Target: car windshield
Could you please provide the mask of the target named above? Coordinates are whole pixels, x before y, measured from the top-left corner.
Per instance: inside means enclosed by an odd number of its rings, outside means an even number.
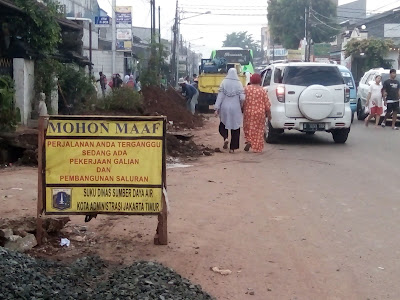
[[[288,66],[285,70],[284,78],[282,83],[285,84],[301,86],[308,86],[317,84],[325,86],[340,85],[345,83],[338,69],[334,67],[326,66]]]
[[[355,88],[354,87],[353,81],[350,73],[348,72],[341,72],[343,78],[346,85],[351,89]]]

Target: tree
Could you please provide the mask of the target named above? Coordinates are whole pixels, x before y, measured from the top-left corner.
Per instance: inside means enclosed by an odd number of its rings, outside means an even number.
[[[255,58],[261,56],[261,48],[260,41],[256,41],[252,38],[254,37],[246,31],[241,31],[243,32],[234,32],[230,34],[227,34],[226,37],[225,41],[223,41],[223,47],[240,47],[244,49],[249,49],[253,50],[253,54]]]
[[[281,43],[286,49],[297,49],[301,40],[305,37],[305,14],[306,8],[310,8],[309,26],[312,39],[314,43],[330,42],[339,31],[339,27],[336,21],[336,7],[332,0],[268,0],[268,18],[269,26],[274,42]]]
[[[387,68],[391,68],[391,60],[384,59],[384,56],[389,52],[390,48],[395,47],[392,40],[387,40],[372,38],[359,40],[355,39],[350,40],[346,45],[345,50],[345,54],[346,58],[352,55],[361,57],[361,54],[363,54],[362,66],[361,66],[363,70],[368,70],[374,68],[380,67]]]
[[[53,54],[57,48],[58,45],[61,41],[61,29],[56,19],[61,16],[57,10],[57,6],[58,2],[51,0],[43,0],[43,4],[39,3],[35,0],[12,0],[13,3],[19,7],[26,13],[27,17],[16,17],[8,20],[12,25],[15,35],[22,37],[22,40],[27,43],[28,46],[36,52],[43,55]]]
[[[168,55],[163,44],[154,42],[150,44],[150,51],[151,53],[148,65],[145,69],[142,70],[140,78],[141,84],[144,86],[156,85],[160,85],[161,76],[166,75],[161,73],[162,72],[169,69],[166,63],[166,59]]]

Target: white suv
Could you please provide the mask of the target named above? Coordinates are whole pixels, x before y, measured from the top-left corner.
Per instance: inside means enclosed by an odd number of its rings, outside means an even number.
[[[345,84],[340,72],[337,66],[332,64],[318,63],[309,63],[302,62],[298,63],[283,63],[273,64],[267,67],[263,72],[263,78],[262,85],[267,92],[271,103],[271,112],[272,118],[271,122],[266,121],[265,138],[267,143],[276,143],[278,136],[286,130],[294,129],[309,134],[313,134],[317,131],[324,131],[332,133],[333,138],[336,143],[345,143],[348,137],[350,130],[352,114],[349,102],[350,98],[350,90]]]
[[[364,120],[368,114],[365,114],[365,109],[366,101],[369,91],[371,83],[372,85],[375,81],[375,77],[379,74],[382,78],[382,85],[389,77],[390,69],[376,68],[378,69],[372,69],[366,72],[360,80],[359,85],[357,91],[357,116],[358,120]],[[385,115],[386,107],[384,107],[382,115],[383,116]],[[400,69],[395,73],[400,74]],[[400,76],[398,75],[397,80]]]

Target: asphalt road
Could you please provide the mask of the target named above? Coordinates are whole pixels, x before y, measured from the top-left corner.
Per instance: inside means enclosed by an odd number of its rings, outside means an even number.
[[[109,261],[127,264],[143,259],[162,262],[190,279],[220,300],[282,300],[334,300],[400,299],[400,229],[399,166],[400,132],[385,128],[365,128],[362,122],[355,120],[347,144],[336,145],[329,133],[318,133],[312,136],[296,132],[283,135],[277,145],[266,145],[263,154],[247,153],[242,150],[234,154],[220,153],[190,163],[190,167],[168,169],[168,194],[171,208],[168,220],[169,246],[153,246],[153,237],[157,219],[153,217],[110,216],[100,215],[89,223],[84,223],[82,216],[71,216],[72,224],[85,224],[96,239],[86,243],[73,242],[74,247],[54,249],[46,254],[53,259],[66,260],[88,254],[96,254]],[[7,217],[36,214],[36,200],[37,170],[33,168],[18,168],[14,170],[0,170],[0,216]],[[222,147],[222,140],[217,133],[218,120],[211,116],[204,128],[195,132],[196,141],[214,147]],[[210,270],[211,266],[231,270],[232,274],[224,276]],[[24,191],[14,190],[15,186],[23,186]]]
[[[276,209],[286,216],[279,221],[286,229],[286,240],[293,252],[300,256],[300,268],[304,268],[303,290],[298,299],[400,299],[400,224],[399,169],[400,131],[394,131],[389,127],[384,128],[365,127],[362,122],[355,120],[348,141],[345,145],[334,145],[330,134],[318,133],[314,136],[306,136],[300,133],[292,133],[282,136],[280,144],[267,147],[266,158],[259,171],[266,180],[272,180],[278,183],[272,197],[276,199]],[[273,161],[275,168],[266,168]],[[280,296],[287,298],[286,292]],[[294,279],[299,279],[297,273]]]
[[[250,287],[256,291],[254,299],[400,299],[400,229],[399,166],[400,132],[385,128],[365,127],[361,121],[355,120],[347,143],[343,145],[334,144],[330,133],[318,133],[310,137],[303,133],[293,132],[283,135],[278,145],[267,145],[263,154],[246,153],[218,154],[205,164],[186,171],[184,183],[198,188],[189,190],[185,196],[207,204],[193,204],[194,211],[190,221],[203,220],[198,224],[203,231],[200,235],[214,244],[205,255],[204,262],[200,257],[198,272],[201,273],[203,263],[208,262],[239,271],[241,275],[217,281],[215,287],[200,279],[204,287],[220,299],[245,299],[245,290]],[[216,180],[216,184],[206,183],[206,179]],[[210,140],[221,142],[215,134]]]

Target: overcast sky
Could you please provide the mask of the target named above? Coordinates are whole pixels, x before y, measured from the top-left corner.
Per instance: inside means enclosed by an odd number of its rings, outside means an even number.
[[[181,30],[184,40],[191,41],[192,48],[197,52],[202,52],[204,57],[208,57],[212,49],[221,47],[226,34],[236,31],[248,31],[257,40],[261,40],[261,27],[267,23],[267,0],[254,0],[250,2],[239,0],[179,0],[179,5],[182,19],[181,26]],[[133,26],[150,27],[150,0],[117,0],[117,5],[124,6],[132,6]],[[175,14],[176,0],[156,0],[156,7],[161,6],[161,37],[171,40],[171,28]],[[381,12],[400,5],[398,0],[368,0],[367,10],[371,13]],[[100,7],[107,11],[111,17],[111,0],[98,0]],[[194,16],[197,14],[206,12],[211,10],[211,14],[206,15]],[[339,0],[339,4],[353,2],[350,0]],[[158,26],[158,16],[157,18],[157,28]]]

